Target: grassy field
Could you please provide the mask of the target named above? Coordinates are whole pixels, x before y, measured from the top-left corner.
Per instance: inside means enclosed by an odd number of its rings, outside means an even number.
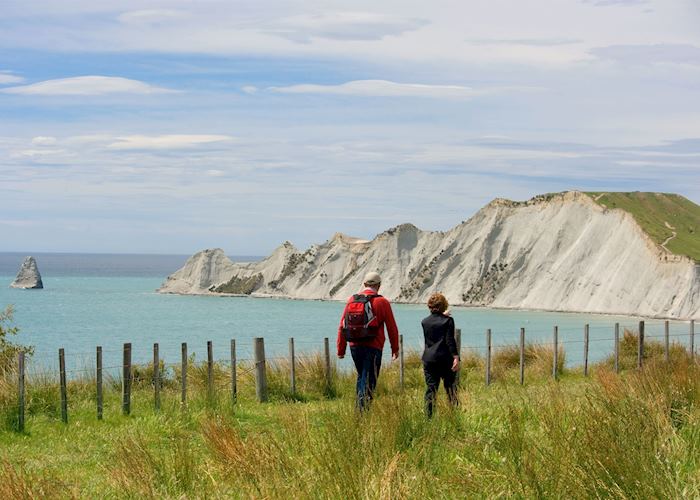
[[[408,355],[405,391],[399,391],[397,365],[385,366],[380,378],[379,394],[369,412],[359,416],[353,408],[353,376],[335,372],[332,387],[325,386],[321,359],[307,359],[298,368],[299,394],[289,394],[285,364],[268,366],[271,401],[265,404],[255,403],[252,380],[246,367],[240,367],[240,395],[235,405],[229,400],[227,368],[218,366],[216,374],[218,400],[206,402],[205,370],[197,365],[188,372],[191,398],[186,412],[179,407],[178,372],[169,372],[163,387],[162,411],[154,412],[149,367],[142,368],[134,387],[132,416],[120,415],[119,380],[111,380],[107,388],[104,421],[96,421],[93,382],[89,377],[69,384],[69,424],[61,423],[58,390],[49,376],[32,379],[28,393],[29,414],[25,433],[16,432],[16,386],[12,373],[0,378],[0,498],[396,498],[697,498],[700,494],[700,370],[680,346],[673,347],[671,363],[663,363],[660,345],[648,344],[645,369],[612,373],[610,359],[593,367],[590,378],[560,366],[560,382],[550,380],[552,352],[542,347],[528,346],[525,387],[517,383],[517,350],[505,349],[494,353],[494,384],[484,387],[482,359],[469,353],[464,356],[459,408],[451,410],[442,392],[435,419],[425,419],[422,406],[423,380],[416,353]],[[636,340],[628,333],[622,344],[623,367],[633,367],[636,359]]]
[[[588,194],[601,205],[611,209],[617,208],[622,209],[630,213],[645,232],[647,232],[656,243],[661,244],[671,238],[667,245],[667,249],[674,254],[687,256],[693,258],[696,262],[700,262],[700,206],[681,196],[673,194],[646,192],[614,192],[610,193],[600,192],[589,192]]]

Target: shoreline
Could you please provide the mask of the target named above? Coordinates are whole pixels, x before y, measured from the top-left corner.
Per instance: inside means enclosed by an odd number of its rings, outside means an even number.
[[[566,314],[578,314],[613,317],[618,317],[622,316],[631,318],[661,320],[688,323],[699,320],[700,318],[681,318],[659,315],[642,315],[633,313],[621,312],[606,312],[575,310],[561,310],[541,308],[523,308],[517,307],[450,304],[451,309],[459,308],[465,310],[485,310],[502,311],[525,312],[536,312]],[[343,303],[343,299],[303,298],[292,297],[287,295],[252,294],[212,293],[213,292],[198,293],[160,292],[158,289],[154,292],[161,295],[196,296],[200,296],[226,298],[241,298],[264,299],[286,300],[295,301],[310,301]],[[425,306],[422,302],[391,301],[392,304],[409,305],[416,305]]]

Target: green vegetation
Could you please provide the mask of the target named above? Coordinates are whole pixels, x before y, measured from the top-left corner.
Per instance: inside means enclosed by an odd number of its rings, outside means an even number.
[[[669,364],[664,363],[660,345],[648,342],[645,369],[614,374],[606,361],[593,367],[590,378],[560,366],[560,382],[550,380],[552,352],[543,346],[527,346],[525,387],[517,384],[517,350],[507,348],[494,353],[494,385],[483,386],[483,359],[471,352],[464,355],[459,409],[450,410],[441,392],[436,417],[428,422],[422,412],[423,379],[418,353],[407,353],[405,391],[399,391],[397,363],[384,366],[377,398],[368,414],[358,416],[353,407],[353,376],[334,372],[331,388],[325,383],[322,359],[315,357],[302,360],[297,367],[299,394],[288,393],[288,367],[283,361],[267,366],[271,403],[255,403],[251,366],[239,367],[239,398],[235,405],[229,400],[228,367],[216,366],[215,379],[219,400],[206,402],[206,368],[194,362],[188,372],[190,400],[186,412],[179,407],[179,371],[166,369],[161,412],[152,410],[151,367],[142,367],[134,384],[132,416],[120,415],[119,379],[107,381],[104,421],[95,420],[94,381],[88,376],[69,383],[69,424],[61,424],[55,376],[32,377],[28,389],[28,419],[25,433],[13,430],[16,407],[16,377],[7,373],[0,380],[0,498],[164,498],[606,498],[698,498],[700,486],[700,368],[676,345]],[[636,337],[628,331],[621,345],[622,366],[634,366]]]
[[[666,248],[674,254],[687,256],[700,263],[700,206],[681,196],[673,194],[646,192],[632,192],[628,193],[620,192],[605,193],[601,192],[589,192],[588,194],[600,205],[610,209],[618,208],[629,212],[641,227],[656,243],[660,245],[667,241]]]
[[[11,305],[0,311],[0,376],[8,371],[14,365],[18,352],[24,352],[31,355],[33,348],[16,344],[8,340],[9,337],[17,334],[19,330],[16,326],[11,326],[14,311]]]
[[[241,278],[237,276],[232,277],[228,282],[217,287],[212,291],[219,293],[223,293],[242,294],[249,295],[262,283],[263,279],[262,274],[258,274],[245,278]]]

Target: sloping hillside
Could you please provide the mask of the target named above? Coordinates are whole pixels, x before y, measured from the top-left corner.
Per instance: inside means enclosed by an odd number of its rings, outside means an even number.
[[[202,251],[190,258],[184,267],[169,277],[159,291],[163,293],[205,294],[230,293],[298,298],[342,300],[359,289],[364,272],[379,271],[384,279],[382,294],[393,300],[422,304],[433,291],[442,291],[452,304],[562,311],[632,314],[645,316],[700,319],[700,266],[691,258],[672,254],[661,245],[669,245],[673,240],[659,242],[644,231],[631,212],[601,205],[604,200],[576,191],[538,196],[524,202],[495,199],[471,218],[446,232],[424,231],[410,224],[396,226],[368,241],[337,234],[322,244],[300,251],[287,241],[263,261],[246,264],[233,264],[220,249]],[[676,221],[657,207],[651,223]]]
[[[700,206],[685,198],[675,194],[643,192],[620,193],[590,192],[589,195],[602,207],[612,209],[618,208],[626,211],[632,215],[640,226],[657,244],[662,245],[672,254],[687,256],[700,263]]]

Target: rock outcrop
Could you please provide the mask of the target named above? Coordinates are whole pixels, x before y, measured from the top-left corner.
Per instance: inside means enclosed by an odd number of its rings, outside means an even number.
[[[221,249],[200,251],[163,284],[158,292],[197,294],[237,293],[258,296],[280,296],[292,298],[343,300],[358,289],[364,272],[375,270],[383,275],[382,294],[395,301],[422,304],[433,291],[442,291],[452,304],[506,308],[637,315],[655,317],[700,319],[700,266],[691,258],[670,254],[647,235],[627,211],[602,207],[585,193],[569,192],[535,197],[525,203],[499,199],[493,201],[468,220],[446,232],[423,231],[408,223],[388,230],[368,241],[337,234],[321,245],[314,245],[302,253],[287,241],[263,261],[252,263],[232,263]]]
[[[15,279],[10,286],[11,288],[34,289],[43,289],[43,284],[41,276],[39,272],[35,258],[31,256],[25,258]]]

